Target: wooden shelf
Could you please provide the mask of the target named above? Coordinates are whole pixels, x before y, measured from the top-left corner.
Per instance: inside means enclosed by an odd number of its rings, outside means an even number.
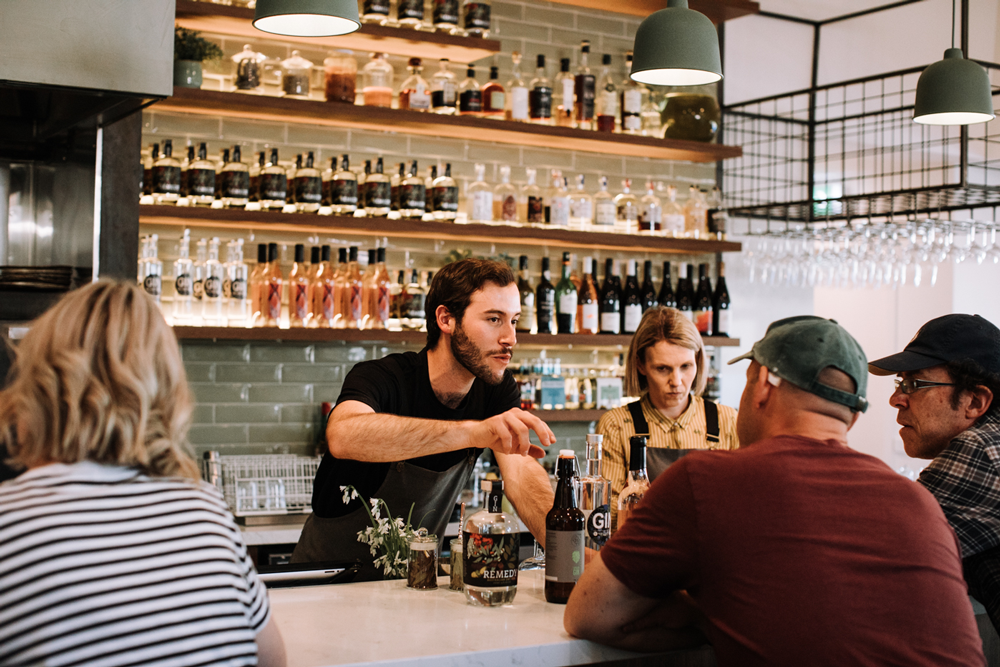
[[[608,410],[600,409],[584,409],[580,410],[566,409],[564,410],[532,410],[531,413],[548,423],[564,422],[583,422],[598,421]]]
[[[705,254],[741,251],[739,242],[684,239],[651,236],[579,231],[550,228],[480,224],[457,224],[416,220],[289,214],[273,211],[254,211],[161,205],[142,205],[140,209],[140,224],[219,228],[238,230],[263,230],[294,233],[343,234],[462,241],[474,241],[542,246],[555,244],[565,248],[610,249],[664,253]]]
[[[742,16],[760,13],[759,3],[749,0],[689,0],[689,7],[706,15],[716,24]],[[665,8],[667,4],[666,0],[627,0],[611,6],[604,0],[551,0],[556,3],[590,9],[596,9],[643,17]]]
[[[333,37],[302,37],[275,35],[258,30],[252,24],[255,10],[192,0],[176,0],[176,25],[189,29],[218,34],[236,36],[252,40],[277,40],[304,44],[316,48],[347,49],[369,52],[374,51],[407,57],[418,57],[434,60],[445,58],[464,65],[490,56],[500,50],[499,40],[454,36],[441,33],[383,26],[363,25],[357,32]]]
[[[292,329],[223,327],[173,326],[175,336],[180,340],[286,341],[293,342],[384,342],[392,344],[409,343],[424,345],[427,333],[419,331],[360,330],[348,329]],[[541,334],[519,334],[517,348],[524,348],[581,346],[588,348],[628,348],[631,335]],[[706,346],[723,347],[740,346],[740,339],[724,337],[704,337],[704,342]]]
[[[173,96],[159,102],[151,108],[194,114],[327,126],[346,127],[417,135],[579,151],[620,156],[642,157],[707,163],[742,156],[742,148],[718,144],[607,133],[466,116],[452,116],[406,110],[307,100],[302,100],[176,87]]]

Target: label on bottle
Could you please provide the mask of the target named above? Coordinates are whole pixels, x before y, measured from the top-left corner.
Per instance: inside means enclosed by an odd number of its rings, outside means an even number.
[[[426,295],[421,292],[409,293],[404,311],[405,317],[411,320],[423,320],[425,317],[425,303]]]
[[[603,312],[600,318],[601,324],[600,331],[603,333],[611,333],[615,334],[619,333],[621,321],[620,313],[616,312]]]
[[[362,315],[362,285],[360,281],[351,284],[350,301],[349,300],[350,313],[350,320],[357,322],[360,322]]]
[[[593,208],[592,201],[588,198],[584,197],[570,198],[570,215],[574,220],[590,223],[593,218]]]
[[[520,317],[517,329],[523,331],[530,331],[534,323],[535,303],[535,294],[529,290],[521,293],[521,308]]]
[[[501,90],[501,91],[490,91],[488,102],[490,110],[501,111],[505,108],[505,92]]]
[[[189,168],[187,172],[188,186],[188,190],[189,194],[197,196],[205,196],[214,197],[215,193],[216,179],[216,173],[213,169]]]
[[[639,115],[623,114],[622,121],[622,129],[628,131],[637,131],[641,130],[641,118]]]
[[[247,296],[247,281],[241,278],[237,278],[230,283],[231,298],[237,300],[245,300]]]
[[[160,275],[154,275],[147,275],[143,280],[143,288],[146,293],[154,297],[160,297],[162,289],[162,280]]]
[[[464,567],[463,581],[466,586],[502,588],[500,587],[517,586],[517,581],[520,541],[518,533],[502,534],[480,534],[463,531],[463,563]]]
[[[564,314],[573,316],[574,321],[577,312],[578,300],[578,295],[575,288],[560,296],[558,303],[558,312]]]
[[[536,317],[538,333],[554,333],[553,320],[555,305],[555,291],[550,289],[544,293],[537,303]]]
[[[630,201],[625,198],[617,207],[617,219],[622,221],[631,222],[637,222],[638,218],[638,208],[634,204],[634,200]]]
[[[331,185],[330,190],[331,203],[335,206],[356,206],[358,202],[358,186],[356,180],[342,179],[344,180],[334,180]]]
[[[594,332],[598,331],[598,305],[595,301],[595,303],[584,304],[582,307],[582,315],[581,330],[585,332]]]
[[[532,89],[529,94],[529,101],[530,117],[533,119],[547,119],[552,117],[552,88],[547,86],[539,86]]]
[[[261,173],[259,183],[259,198],[263,201],[277,201],[282,202],[287,198],[288,190],[287,175],[283,173]]]
[[[230,170],[221,172],[221,194],[223,198],[242,199],[247,198],[249,193],[249,173],[245,171]]]
[[[329,322],[333,320],[335,311],[334,300],[334,284],[330,281],[325,281],[322,286],[321,307],[323,318]]]
[[[401,185],[400,208],[403,210],[425,209],[426,203],[426,191],[424,183],[411,183]]]
[[[728,335],[730,328],[731,320],[730,322],[731,312],[728,308],[718,308],[716,311],[718,318],[718,330],[714,332],[717,335]]]
[[[292,308],[293,307],[294,318],[301,320],[305,320],[309,316],[309,311],[307,295],[307,284],[301,284],[295,283],[293,286]]]
[[[694,311],[694,322],[700,334],[705,335],[711,335],[712,313],[711,307]]]
[[[560,583],[575,583],[584,572],[584,530],[569,531],[555,530],[546,530],[545,543],[545,580]]]
[[[617,106],[617,96],[615,90],[603,90],[599,92],[600,97],[599,101],[603,111],[602,115],[614,117]]]
[[[383,208],[388,209],[391,205],[391,184],[387,181],[366,182],[367,187],[365,194],[366,199],[365,208]]]
[[[500,212],[500,221],[517,221],[517,207],[514,195],[509,195],[501,201]]]
[[[707,217],[708,232],[716,234],[722,234],[726,233],[728,225],[728,215],[726,211],[721,209],[709,209]]]
[[[570,213],[569,206],[569,198],[564,196],[558,196],[550,198],[550,223],[555,225],[568,226]]]
[[[510,90],[511,96],[511,118],[514,120],[528,120],[528,91],[526,87],[515,87]]]
[[[457,26],[459,19],[459,5],[458,0],[434,0],[433,15],[433,21],[435,25],[440,24],[448,24]]]
[[[683,235],[685,228],[685,218],[683,214],[668,214],[663,216],[663,228],[666,233],[679,236]]]
[[[222,298],[222,280],[217,276],[209,276],[204,281],[203,285],[205,298],[212,299]]]
[[[165,194],[163,193],[179,194],[181,187],[181,170],[180,166],[162,165],[160,166],[154,166],[152,170],[152,183],[153,193]]]
[[[492,208],[493,200],[492,193],[488,190],[480,190],[471,194],[470,199],[470,209],[469,220],[477,222],[488,222],[492,220]]]
[[[596,210],[595,224],[612,226],[615,224],[616,208],[612,199],[602,199],[597,201]]]
[[[575,80],[571,78],[561,78],[562,86],[562,107],[567,110],[572,110],[574,107],[574,102]]]
[[[421,110],[425,111],[430,109],[431,103],[431,96],[424,82],[420,80],[417,84],[415,89],[409,92],[407,105],[412,110]]]
[[[598,547],[603,546],[610,537],[610,513],[608,504],[604,504],[590,511],[584,510],[587,515],[586,528],[587,537]]]
[[[204,291],[203,282],[200,278],[194,280],[192,284],[192,293],[193,297],[197,300],[201,300],[204,295]]]
[[[267,284],[266,308],[267,314],[267,318],[271,320],[279,320],[281,313],[281,280],[270,279]]]
[[[541,223],[545,222],[544,215],[544,205],[543,198],[539,196],[529,196],[527,199],[527,222],[534,223]]]
[[[383,282],[378,287],[378,291],[376,304],[377,308],[376,316],[380,322],[384,324],[389,319],[390,303],[389,283]]]
[[[459,109],[461,112],[474,113],[482,111],[482,92],[478,89],[472,89],[461,92],[459,99]]]
[[[388,16],[390,9],[390,4],[389,0],[364,0],[362,4],[362,14],[365,15],[374,14]]]
[[[642,308],[640,304],[626,304],[624,310],[624,333],[634,333],[637,329],[642,318]]]
[[[448,80],[442,82],[442,89],[431,91],[431,103],[434,108],[438,108],[455,107],[457,102],[456,87],[453,81]]]
[[[622,96],[623,100],[623,114],[634,115],[638,121],[639,119],[642,101],[641,91],[634,89],[624,91]]]
[[[397,16],[399,20],[406,19],[411,19],[422,20],[424,15],[424,4],[423,0],[400,0],[397,10]]]
[[[491,8],[490,4],[483,2],[467,2],[465,5],[465,15],[464,26],[466,30],[473,30],[473,29],[486,31],[490,29]]]
[[[320,176],[297,176],[295,179],[295,194],[296,202],[300,203],[319,204],[322,200],[322,182]]]
[[[588,121],[592,120],[594,116],[595,98],[595,77],[591,74],[578,74],[574,77],[576,104],[576,117],[578,121]]]
[[[231,294],[231,283],[228,277],[227,277],[222,280],[222,294],[223,298],[230,298]]]
[[[457,212],[458,208],[458,190],[457,186],[439,186],[434,188],[434,210],[443,211]]]
[[[193,284],[191,275],[188,273],[184,273],[177,276],[175,280],[175,288],[177,296],[187,297],[192,295]]]

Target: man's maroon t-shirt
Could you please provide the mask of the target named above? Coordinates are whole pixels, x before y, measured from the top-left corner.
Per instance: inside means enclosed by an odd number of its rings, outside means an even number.
[[[658,599],[679,588],[692,595],[711,623],[710,635],[719,665],[986,665],[963,574],[956,539],[934,497],[921,486],[894,473],[881,461],[839,444],[798,437],[778,437],[732,452],[697,452],[683,458],[658,477],[633,516],[599,553],[612,574],[635,594]]]

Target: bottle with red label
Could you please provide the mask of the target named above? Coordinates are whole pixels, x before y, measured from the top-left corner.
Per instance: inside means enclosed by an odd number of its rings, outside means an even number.
[[[266,279],[264,285],[265,289],[264,302],[265,309],[264,318],[264,326],[277,326],[281,316],[281,302],[283,278],[281,270],[277,243],[268,243],[268,263]]]
[[[289,325],[294,328],[300,328],[309,326],[311,317],[310,300],[310,283],[307,268],[305,263],[304,244],[295,244],[295,260],[288,278]]]
[[[463,528],[463,582],[467,600],[475,605],[491,607],[511,604],[516,594],[520,543],[520,523],[514,516],[503,511],[503,480],[485,480],[482,489],[487,492],[485,507],[467,520]]]

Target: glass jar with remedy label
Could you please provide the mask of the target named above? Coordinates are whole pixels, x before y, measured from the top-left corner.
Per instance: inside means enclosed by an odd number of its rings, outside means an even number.
[[[232,56],[232,60],[235,64],[235,92],[258,94],[263,94],[262,77],[263,63],[267,58],[263,54],[253,51],[250,45],[245,44],[242,51]]]
[[[205,206],[211,206],[215,199],[215,191],[216,169],[215,164],[207,160],[207,145],[203,142],[198,145],[197,159],[189,164],[187,172],[188,190],[188,200],[190,205]]]
[[[433,0],[432,18],[434,29],[439,32],[443,32],[453,34],[458,32],[459,16],[459,0]]]
[[[420,58],[411,58],[408,62],[408,69],[410,76],[402,82],[399,94],[399,108],[408,110],[421,111],[429,111],[431,106],[430,84],[420,75],[423,69]]]
[[[529,87],[529,118],[533,123],[549,125],[553,124],[552,114],[553,96],[552,84],[546,73],[546,62],[544,54],[538,54],[536,60],[536,74]]]
[[[517,188],[510,181],[510,174],[511,170],[509,165],[501,165],[500,170],[500,181],[493,190],[493,220],[501,222],[512,223],[517,222],[519,210],[517,198]]]
[[[350,169],[349,158],[348,154],[342,154],[340,168],[331,175],[328,188],[330,205],[334,215],[349,215],[358,209],[358,184],[356,176]]]
[[[586,529],[586,517],[578,506],[574,483],[575,473],[575,453],[570,449],[560,450],[556,468],[557,483],[553,508],[546,515],[545,554],[545,600],[550,603],[565,604],[584,570],[584,552]]]
[[[371,59],[364,67],[362,71],[363,82],[362,97],[364,106],[391,107],[393,95],[393,68],[386,60],[386,53],[371,53]]]
[[[259,190],[258,197],[260,205],[263,210],[280,209],[284,207],[288,192],[287,174],[283,167],[279,164],[277,148],[272,148],[269,160],[261,171],[259,178]]]
[[[163,142],[163,153],[152,165],[152,187],[153,195],[157,203],[176,203],[180,196],[181,184],[181,162],[172,156],[172,142],[169,138]]]
[[[357,61],[349,50],[338,50],[331,53],[324,61],[325,99],[329,102],[340,102],[350,104],[355,102],[357,74]]]
[[[380,25],[384,25],[388,22],[390,11],[390,0],[362,0],[360,16],[362,23]]]
[[[481,115],[482,111],[482,91],[475,77],[475,71],[474,67],[471,63],[466,70],[467,78],[463,80],[459,87],[459,113],[462,115]]]
[[[424,17],[424,0],[399,0],[397,6],[396,22],[403,26],[416,29],[423,23]]]
[[[512,55],[513,68],[511,77],[507,85],[507,98],[506,119],[526,123],[529,119],[529,93],[528,88],[520,72],[521,54],[515,51]]]
[[[365,199],[365,212],[370,217],[388,217],[391,205],[391,186],[389,177],[383,174],[384,165],[382,157],[378,157],[376,161],[373,173],[366,178]]]
[[[458,206],[458,188],[456,182],[451,176],[451,163],[446,163],[444,173],[436,178],[433,182],[433,215],[435,220],[452,221],[456,218]]]
[[[491,7],[490,3],[482,0],[463,0],[464,20],[464,28],[467,35],[471,37],[484,38],[488,38],[490,33]]]
[[[485,181],[485,165],[477,162],[474,166],[475,176],[475,181],[469,185],[466,196],[468,208],[468,218],[469,222],[487,223],[492,221],[493,205],[493,194],[492,189]]]
[[[482,88],[482,103],[483,109],[482,114],[485,117],[496,118],[503,118],[505,113],[505,89],[498,79],[498,66],[491,66],[489,80]]]
[[[303,58],[298,50],[293,50],[291,57],[281,62],[282,73],[281,82],[282,95],[299,99],[309,99],[311,78],[313,63]]]
[[[320,172],[314,166],[314,153],[309,150],[303,167],[297,171],[294,179],[296,208],[301,213],[317,213],[322,203],[322,182]]]
[[[452,115],[456,113],[457,105],[457,87],[455,76],[448,68],[449,60],[444,58],[440,60],[440,68],[431,78],[431,105],[432,111],[439,114]]]
[[[487,492],[485,508],[468,518],[463,529],[463,578],[467,600],[475,605],[492,607],[511,604],[516,596],[520,537],[520,528],[518,519],[502,510],[503,497],[503,482],[499,480],[485,480],[482,488]]]

